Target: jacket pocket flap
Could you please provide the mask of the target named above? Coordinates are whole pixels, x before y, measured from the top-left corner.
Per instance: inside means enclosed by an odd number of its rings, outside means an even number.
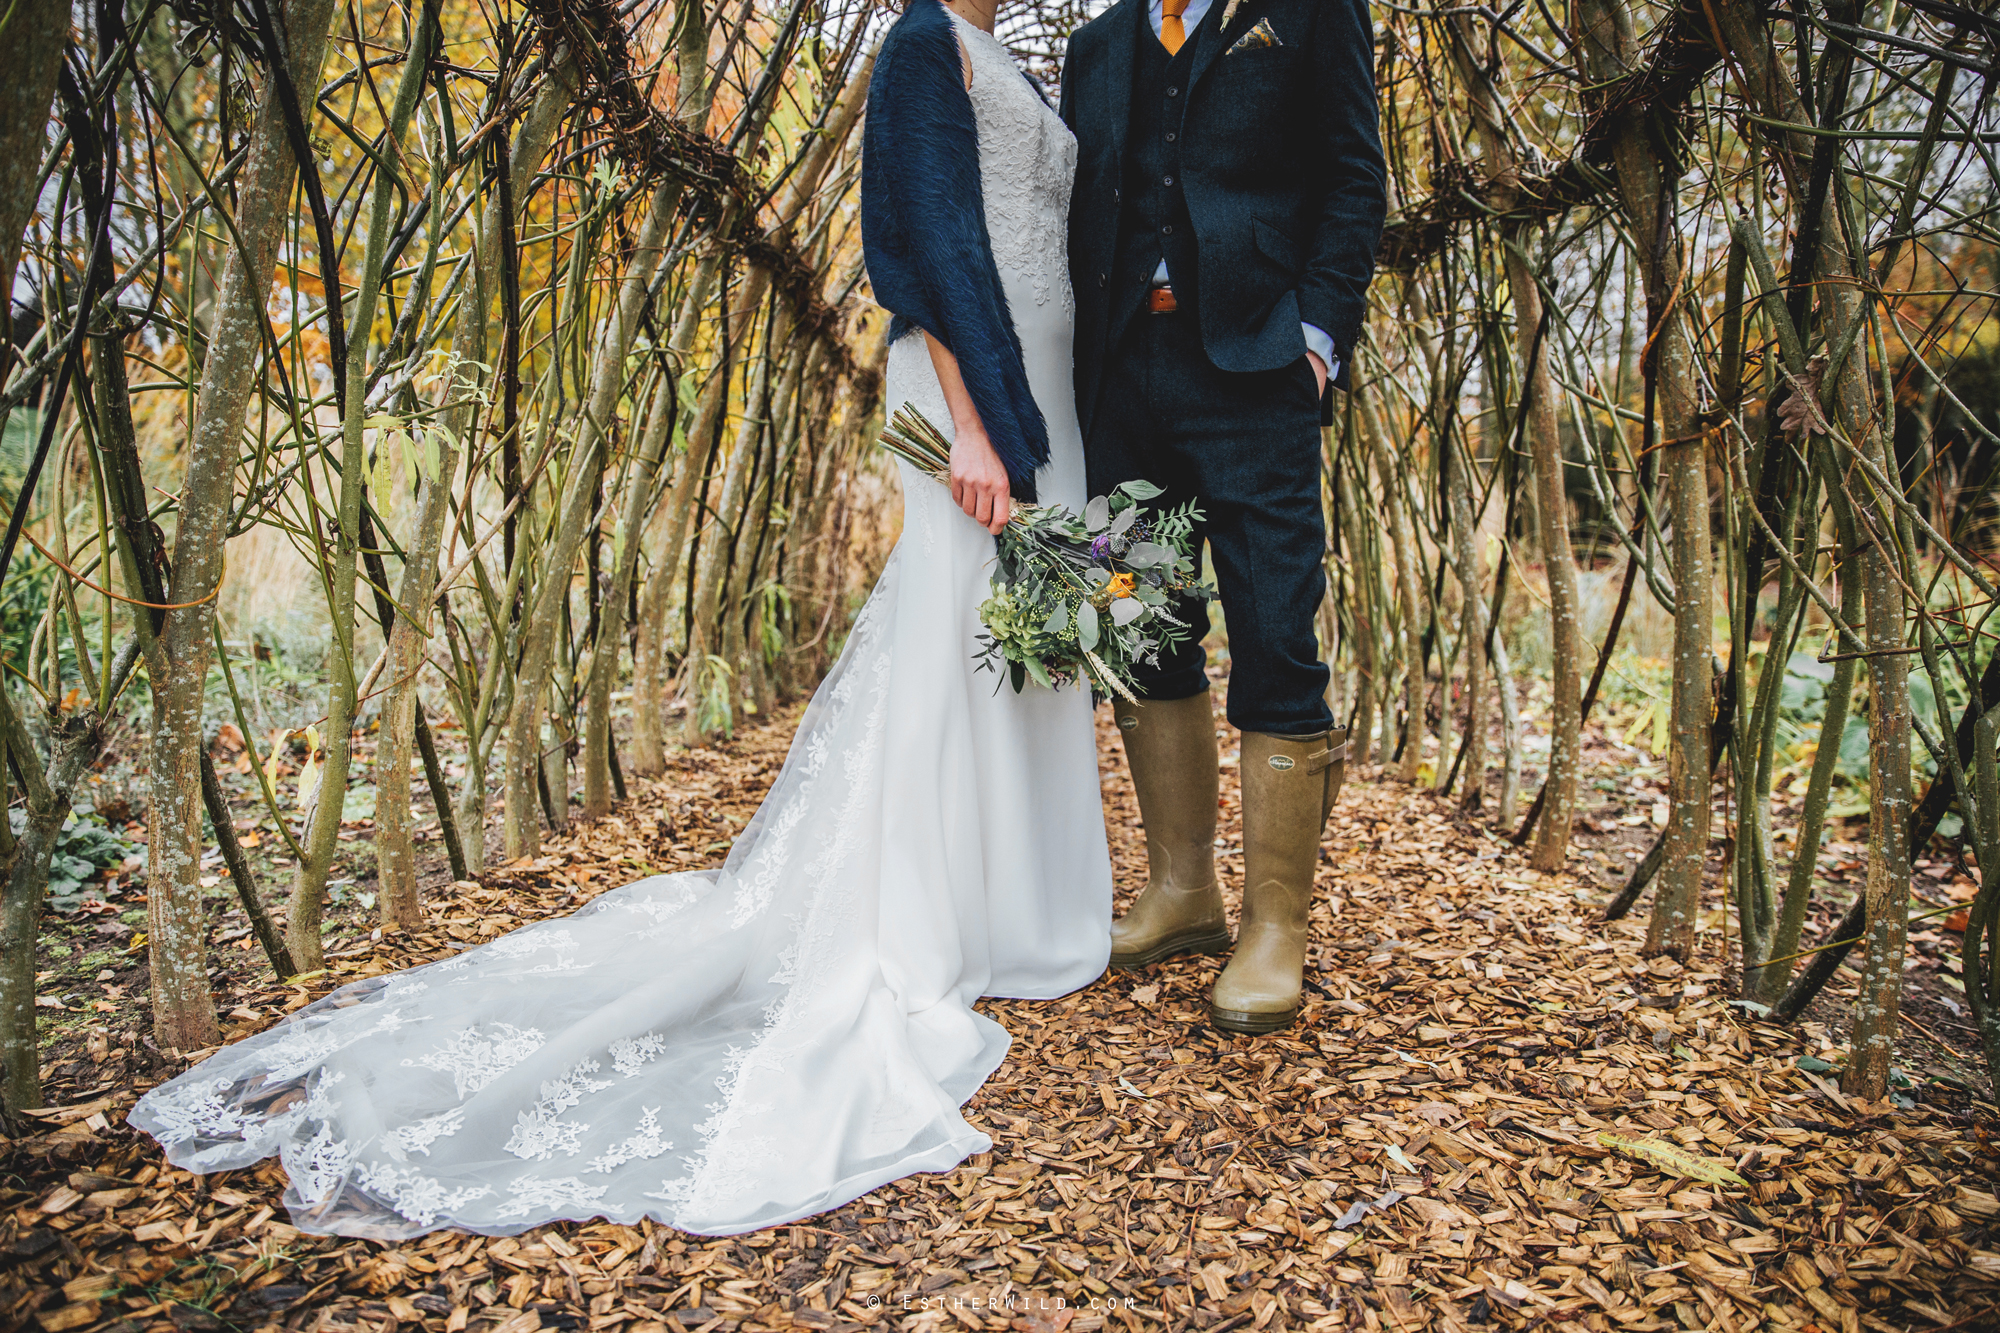
[[[1289,271],[1297,272],[1299,264],[1298,247],[1291,237],[1273,225],[1260,219],[1252,218],[1252,233],[1254,244],[1267,257]]]

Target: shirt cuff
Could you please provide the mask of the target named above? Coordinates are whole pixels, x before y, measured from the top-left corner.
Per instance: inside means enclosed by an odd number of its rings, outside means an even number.
[[[1333,339],[1324,330],[1313,324],[1302,322],[1301,326],[1307,349],[1319,355],[1327,368],[1329,381],[1338,373],[1339,363],[1336,357]]]

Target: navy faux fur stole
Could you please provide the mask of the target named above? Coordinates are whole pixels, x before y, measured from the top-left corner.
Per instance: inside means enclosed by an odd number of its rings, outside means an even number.
[[[972,401],[1019,500],[1035,500],[1035,469],[1049,460],[1048,430],[1029,388],[1021,349],[992,253],[984,216],[976,122],[964,81],[959,44],[947,13],[938,0],[912,0],[884,40],[872,75],[863,134],[862,213],[865,259],[875,300],[894,314],[892,339],[915,327],[930,333],[955,355]]]

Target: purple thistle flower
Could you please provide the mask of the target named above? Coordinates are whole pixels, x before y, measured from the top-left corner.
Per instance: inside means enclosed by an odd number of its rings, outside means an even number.
[[[1103,534],[1092,539],[1089,549],[1093,559],[1103,561],[1107,559],[1110,549],[1112,539],[1109,534]]]

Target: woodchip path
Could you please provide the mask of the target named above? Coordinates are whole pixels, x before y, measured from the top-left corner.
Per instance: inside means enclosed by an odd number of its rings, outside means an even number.
[[[1920,1089],[1910,1105],[1857,1105],[1837,1092],[1825,1030],[1763,1027],[1732,1007],[1720,972],[1639,958],[1640,924],[1598,925],[1598,890],[1528,871],[1514,848],[1396,782],[1350,783],[1323,849],[1309,1002],[1294,1031],[1265,1039],[1222,1037],[1204,1024],[1205,960],[1110,976],[1067,1000],[990,1004],[1016,1040],[1009,1060],[967,1109],[996,1147],[946,1175],[913,1177],[809,1222],[724,1241],[608,1225],[562,1225],[503,1240],[442,1233],[399,1246],[309,1238],[285,1225],[276,1166],[201,1179],[173,1170],[119,1119],[136,1089],[119,1085],[47,1120],[50,1133],[8,1143],[0,1236],[0,1327],[106,1331],[252,1329],[525,1333],[542,1328],[688,1333],[779,1328],[1332,1330],[1506,1329],[1924,1330],[2000,1328],[2000,1153],[1992,1105]],[[609,819],[550,841],[548,856],[433,895],[430,928],[336,958],[332,976],[238,994],[231,1035],[240,1037],[344,981],[452,952],[523,922],[559,913],[645,871],[716,863],[779,767],[795,711],[690,756]],[[1121,889],[1136,886],[1144,866],[1136,810],[1108,731],[1105,795]],[[1233,783],[1225,773],[1225,867],[1238,870]]]

